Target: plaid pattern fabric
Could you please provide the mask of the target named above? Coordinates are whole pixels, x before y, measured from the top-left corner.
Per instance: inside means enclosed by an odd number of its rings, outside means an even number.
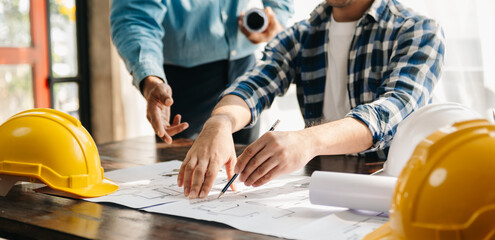
[[[376,0],[367,12],[358,22],[349,52],[347,89],[352,110],[346,116],[360,120],[368,126],[373,136],[374,146],[362,153],[373,153],[384,159],[398,124],[412,112],[430,101],[432,91],[440,75],[444,53],[444,39],[442,30],[435,21],[416,14],[407,9],[395,0]],[[323,2],[314,10],[309,19],[298,23],[280,34],[267,44],[262,59],[253,70],[238,78],[236,82],[227,88],[223,95],[234,94],[243,98],[250,107],[252,115],[251,125],[257,120],[262,110],[269,107],[276,96],[284,95],[290,84],[296,83],[298,101],[307,127],[321,122],[327,66],[328,32],[332,7]]]

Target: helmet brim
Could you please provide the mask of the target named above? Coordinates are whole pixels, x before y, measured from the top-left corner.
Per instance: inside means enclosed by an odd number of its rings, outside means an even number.
[[[107,195],[112,193],[118,190],[119,188],[118,184],[106,178],[103,178],[101,183],[94,184],[85,188],[78,188],[74,189],[70,188],[61,188],[47,184],[45,181],[44,183],[48,185],[52,189],[68,193],[73,195],[75,195],[70,197],[88,198],[99,197]]]
[[[391,237],[393,237],[393,235],[394,231],[392,230],[390,226],[390,222],[387,222],[364,237],[363,240],[370,240],[389,239],[396,239]]]

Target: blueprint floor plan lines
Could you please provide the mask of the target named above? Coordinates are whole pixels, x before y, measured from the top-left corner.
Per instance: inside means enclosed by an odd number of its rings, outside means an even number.
[[[169,197],[175,197],[182,196],[182,192],[180,188],[176,187],[177,188],[172,187],[160,186],[155,187],[157,188],[153,188],[148,191],[146,191],[139,193],[134,192],[133,195],[137,195],[148,199],[156,199],[158,198],[165,199]]]
[[[244,218],[247,217],[253,217],[260,214],[267,215],[275,219],[291,215],[294,211],[261,203],[257,201],[251,201],[248,194],[244,194],[239,192],[235,192],[227,197],[218,199],[213,194],[205,199],[192,200],[189,202],[192,208],[192,209],[202,211],[212,215],[223,215],[227,216]]]
[[[218,193],[221,191],[212,189],[212,193],[207,196],[206,198],[202,199],[190,199],[189,202],[192,205],[194,205],[209,202],[230,202],[239,201],[243,199],[247,199],[249,197],[245,194],[243,194],[239,191],[233,192],[229,192],[223,195],[222,198],[218,198]]]
[[[229,217],[247,218],[253,217],[257,214],[259,214],[259,212],[254,211],[250,209],[243,208],[240,204],[230,203],[232,204],[217,203],[219,204],[213,204],[197,205],[199,206],[193,208],[194,210],[203,211],[207,213],[208,214],[217,215],[231,216]]]
[[[173,197],[182,195],[182,189],[177,186],[175,178],[169,179],[173,177],[166,175],[161,175],[165,178],[155,179],[151,179],[125,183],[121,184],[121,190],[111,195],[114,197],[121,197],[124,195],[131,195],[135,197],[139,196],[148,199],[153,199],[160,198],[164,199],[168,197]]]
[[[177,182],[177,176],[169,173],[175,173],[180,166],[181,162],[177,161],[171,161],[152,165],[136,167],[134,171],[127,169],[118,170],[105,173],[106,177],[113,180],[119,184],[119,190],[112,194],[97,198],[87,199],[88,201],[97,202],[111,202],[138,209],[185,199],[182,188],[178,187]]]
[[[387,218],[377,213],[369,213],[350,210],[343,208],[313,205],[309,202],[309,188],[310,176],[288,175],[281,176],[260,187],[247,187],[242,183],[237,183],[237,191],[228,190],[219,200],[218,195],[228,180],[225,170],[219,173],[209,195],[203,199],[188,199],[183,194],[183,189],[177,186],[177,170],[181,166],[181,161],[169,161],[150,165],[118,170],[105,173],[106,177],[118,183],[121,188],[114,193],[100,198],[85,199],[94,202],[110,202],[154,213],[166,214],[203,220],[220,222],[241,230],[294,239],[360,239],[365,235],[386,222]]]

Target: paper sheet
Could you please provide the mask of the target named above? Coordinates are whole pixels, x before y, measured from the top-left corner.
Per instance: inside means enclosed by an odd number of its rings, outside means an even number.
[[[128,207],[140,209],[146,207],[185,199],[182,188],[177,187],[177,175],[173,174],[175,169],[180,168],[181,162],[176,160],[174,161],[166,162],[149,165],[111,171],[105,173],[105,177],[119,184],[119,190],[112,194],[106,196],[95,198],[84,199],[92,202],[108,202],[120,204]]]
[[[387,221],[387,218],[379,213],[366,214],[341,208],[313,205],[309,201],[308,189],[310,178],[305,176],[286,175],[276,179],[258,188],[246,187],[241,183],[237,192],[227,191],[220,199],[216,199],[218,194],[225,184],[227,180],[225,172],[220,172],[208,198],[191,200],[184,197],[182,189],[176,186],[176,176],[167,174],[180,167],[181,162],[173,161],[145,166],[119,170],[105,173],[106,177],[118,183],[121,188],[116,192],[108,196],[86,200],[96,202],[109,202],[116,203],[150,212],[167,214],[197,219],[220,222],[241,230],[287,238],[302,239],[328,239],[328,235],[335,239],[357,239],[362,237]]]
[[[328,172],[316,171],[312,174],[309,193],[311,203],[315,204],[350,208],[355,209],[367,210],[383,212],[387,212],[390,207],[391,200],[395,187],[397,179],[395,177],[377,176],[346,173]]]

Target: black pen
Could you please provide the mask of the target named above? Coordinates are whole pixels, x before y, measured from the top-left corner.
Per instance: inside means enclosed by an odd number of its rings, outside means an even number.
[[[228,189],[238,176],[240,174],[235,173],[231,179],[228,182],[222,190],[218,196],[217,199],[221,197]],[[271,127],[269,130],[269,131],[273,131],[276,127],[279,124],[280,120],[277,120]]]

